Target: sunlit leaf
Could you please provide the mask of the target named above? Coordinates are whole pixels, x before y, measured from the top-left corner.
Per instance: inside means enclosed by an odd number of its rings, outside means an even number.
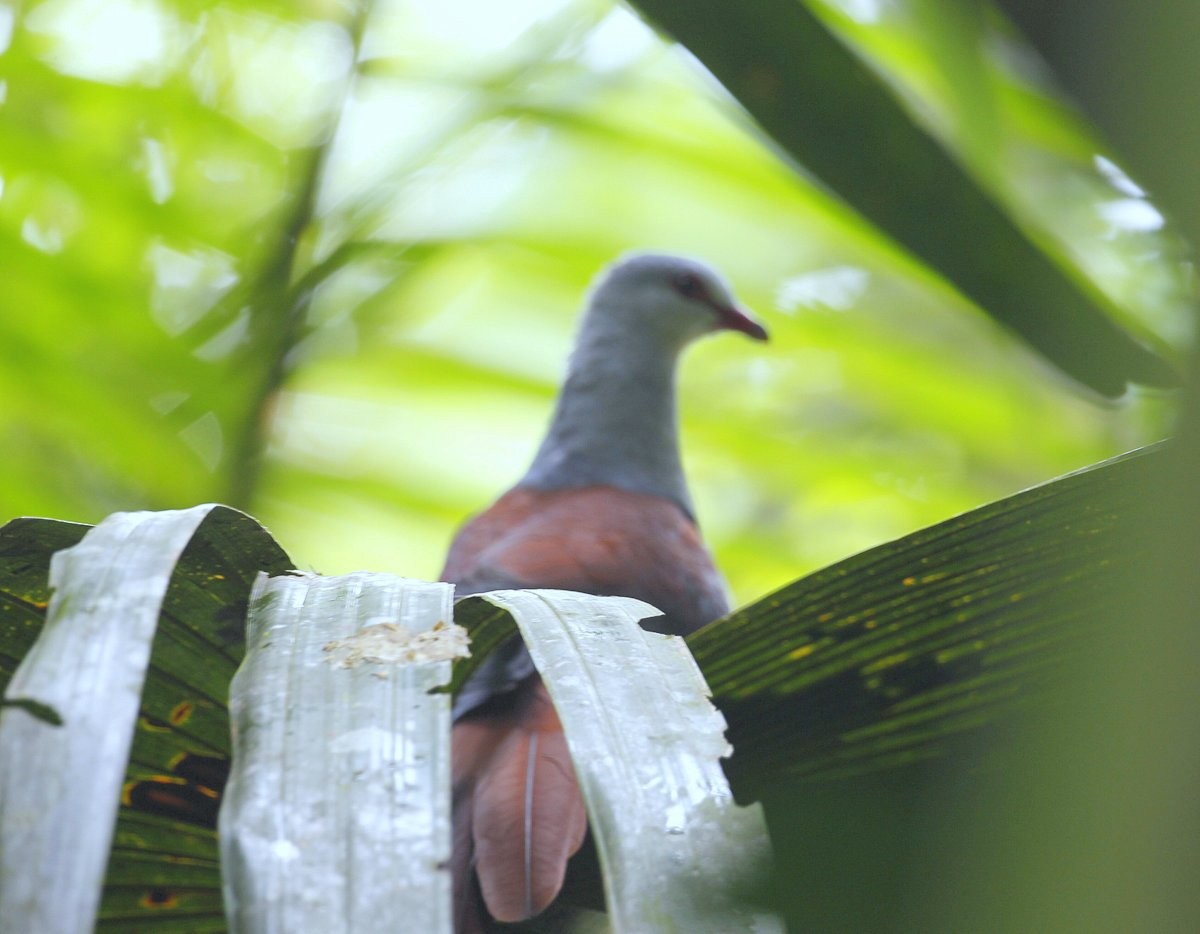
[[[237,748],[220,818],[221,848],[231,926],[238,930],[384,932],[403,927],[433,933],[451,930],[449,697],[432,691],[449,680],[451,659],[466,650],[450,626],[452,586],[410,581],[387,575],[357,574],[333,578],[300,575],[261,579],[251,597],[247,656],[229,690]]]

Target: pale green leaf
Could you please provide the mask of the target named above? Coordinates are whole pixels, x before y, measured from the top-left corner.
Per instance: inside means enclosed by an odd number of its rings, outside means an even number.
[[[430,692],[448,682],[457,645],[450,622],[452,587],[362,572],[335,578],[292,576],[261,579],[250,600],[246,658],[232,682],[230,705],[235,742],[233,767],[220,815],[222,866],[231,931],[247,933],[272,931],[364,934],[400,931],[449,932],[451,925],[449,762],[449,695]]]

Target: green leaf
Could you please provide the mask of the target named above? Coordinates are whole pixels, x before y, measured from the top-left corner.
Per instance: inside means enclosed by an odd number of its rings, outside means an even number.
[[[83,930],[94,923],[151,643],[175,562],[212,505],[179,512],[115,514],[86,534],[78,544],[57,553],[50,563],[51,598],[44,629],[8,684],[8,697],[30,700],[57,711],[64,725],[54,727],[11,706],[0,714],[0,902],[29,929],[49,932]]]
[[[54,553],[77,544],[90,527],[84,524],[37,518],[16,518],[0,527],[0,694],[4,690],[17,665],[34,642],[42,627],[50,595],[48,580],[50,562]]]
[[[52,726],[61,726],[64,722],[61,715],[53,707],[34,700],[16,698],[0,700],[0,708],[11,708],[23,710],[32,716]]]
[[[450,659],[466,651],[450,621],[452,586],[359,572],[341,577],[288,576],[260,580],[252,595],[248,624],[249,649],[229,691],[236,746],[232,772],[220,815],[220,841],[231,927],[239,931],[390,932],[398,928],[432,933],[451,930],[449,695],[433,691],[450,680]]]
[[[227,507],[217,507],[209,513],[175,566],[154,643],[124,785],[98,926],[102,930],[224,930],[225,921],[218,868],[216,811],[228,772],[230,751],[229,720],[226,704],[228,685],[244,652],[246,606],[251,587],[260,570],[278,576],[293,566],[291,559],[255,520]],[[179,866],[204,870],[204,886],[188,870],[177,872]]]
[[[820,780],[870,772],[948,754],[959,748],[957,742],[1013,721],[1014,715],[1036,704],[1074,649],[1105,634],[1095,623],[1121,586],[1114,564],[1126,554],[1129,521],[1162,447],[1152,447],[1110,460],[870,550],[803,579],[697,632],[688,641],[724,715],[736,753],[726,767],[739,798],[758,794],[783,777]]]
[[[461,601],[460,608],[486,600],[511,614],[550,693],[564,727],[603,871],[609,915],[614,932],[777,930],[777,921],[731,899],[730,884],[765,859],[769,850],[760,809],[736,807],[717,760],[728,752],[721,719],[709,703],[704,683],[681,639],[641,630],[637,620],[658,612],[640,601],[547,590],[493,592]]]
[[[278,574],[292,563],[256,521],[225,507],[199,507],[179,515],[184,527],[204,517],[169,574],[128,763],[113,767],[125,780],[108,866],[98,929],[195,931],[225,929],[214,826],[217,799],[228,767],[228,719],[225,710],[225,687],[241,655],[246,597],[259,567]],[[45,519],[17,519],[0,529],[0,667],[0,685],[6,683],[17,662],[26,655],[41,631],[51,593],[48,578],[53,553],[80,543],[88,526]],[[67,734],[73,719],[69,708],[26,697],[10,697],[4,720],[51,712],[64,717]],[[82,793],[98,779],[91,761],[64,776],[73,792]],[[161,571],[173,562],[170,550],[157,554]],[[47,887],[41,896],[56,901],[56,889]],[[123,609],[106,619],[126,621]]]
[[[1178,381],[1171,367],[1114,323],[1098,295],[1071,278],[1036,245],[992,195],[944,147],[914,121],[879,74],[864,61],[806,3],[795,0],[761,0],[747,5],[715,0],[684,4],[663,0],[642,0],[636,5],[691,50],[736,97],[786,152],[862,215],[950,280],[961,292],[1023,338],[1071,376],[1108,397],[1123,394],[1128,381],[1168,387]]]

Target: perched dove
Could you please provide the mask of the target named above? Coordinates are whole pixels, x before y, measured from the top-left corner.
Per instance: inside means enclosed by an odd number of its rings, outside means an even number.
[[[549,429],[528,471],[516,486],[462,528],[451,547],[441,579],[455,583],[457,595],[512,588],[551,588],[635,597],[658,607],[665,615],[644,621],[647,629],[684,636],[728,611],[726,589],[698,532],[679,454],[675,386],[677,359],[686,345],[707,334],[728,329],[765,341],[766,329],[737,305],[725,280],[701,262],[670,256],[641,254],[624,258],[606,271],[594,286]],[[507,923],[534,916],[547,907],[561,889],[567,860],[583,843],[588,823],[561,724],[524,646],[516,640],[492,655],[456,698],[453,740],[454,850],[456,929],[461,932],[484,930],[486,914]]]

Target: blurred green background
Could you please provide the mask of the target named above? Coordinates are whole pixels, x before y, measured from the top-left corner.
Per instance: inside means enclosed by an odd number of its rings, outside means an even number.
[[[586,286],[599,267],[627,249],[693,253],[718,265],[773,331],[766,348],[725,336],[695,349],[682,371],[684,449],[702,523],[740,603],[845,555],[1167,434],[1170,397],[1137,390],[1115,405],[1072,383],[789,161],[691,56],[658,36],[627,8],[593,0],[525,0],[507,3],[48,0],[0,7],[0,399],[0,517],[30,514],[94,521],[111,511],[229,501],[260,518],[303,567],[332,573],[364,568],[433,577],[455,526],[519,477],[541,435]],[[1188,273],[1162,215],[1055,89],[1042,62],[999,15],[988,13],[966,52],[952,3],[843,1],[810,4],[1075,280],[1110,301],[1133,333],[1182,348],[1189,334]],[[854,153],[856,138],[830,141]]]

